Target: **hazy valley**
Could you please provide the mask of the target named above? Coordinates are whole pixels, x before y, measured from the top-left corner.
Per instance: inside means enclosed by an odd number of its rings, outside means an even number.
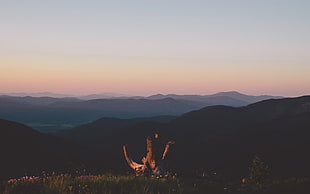
[[[70,128],[96,120],[102,117],[126,118],[149,117],[164,115],[178,116],[187,112],[199,109],[207,106],[218,105],[224,105],[236,107],[244,106],[259,101],[272,98],[284,98],[277,96],[251,96],[235,92],[222,92],[211,95],[176,95],[172,94],[168,95],[156,95],[145,97],[140,96],[126,97],[115,96],[111,97],[112,94],[108,95],[91,95],[87,96],[87,101],[83,96],[79,98],[73,97],[67,97],[62,94],[41,93],[27,94],[22,93],[14,94],[10,94],[16,96],[0,95],[0,118],[6,119],[23,123],[28,125],[42,132],[49,133]],[[88,99],[91,97],[110,97],[99,99]],[[62,96],[62,98],[54,98],[57,96]],[[34,95],[32,96],[23,96],[25,95]],[[55,97],[45,96],[51,95]]]

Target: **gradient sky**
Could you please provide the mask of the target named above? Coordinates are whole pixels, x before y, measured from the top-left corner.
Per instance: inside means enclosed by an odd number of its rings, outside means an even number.
[[[40,92],[45,91],[70,94],[79,94],[113,92],[134,95],[149,95],[157,93],[198,94],[209,94],[217,92],[234,90],[253,95],[264,94],[294,96],[310,94],[310,0],[196,0],[190,1],[176,0],[136,1],[132,0],[114,1],[94,0],[90,1],[80,0],[2,0],[0,6],[0,93],[13,92]]]

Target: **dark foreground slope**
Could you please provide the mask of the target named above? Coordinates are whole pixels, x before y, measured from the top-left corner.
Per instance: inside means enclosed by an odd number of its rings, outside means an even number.
[[[310,156],[307,154],[310,147],[310,96],[303,97],[272,100],[268,100],[242,107],[236,108],[224,106],[214,106],[201,109],[201,110],[190,112],[179,117],[166,124],[150,122],[135,123],[129,126],[119,128],[111,130],[105,129],[100,131],[100,138],[88,139],[74,139],[81,130],[72,130],[72,134],[70,139],[85,145],[95,146],[105,153],[112,153],[110,158],[115,161],[114,168],[125,164],[122,154],[121,145],[128,144],[129,151],[136,161],[140,161],[145,152],[145,137],[156,131],[162,135],[162,141],[172,140],[176,140],[175,152],[171,162],[171,167],[178,171],[185,172],[195,171],[200,168],[211,169],[233,176],[244,176],[247,172],[247,168],[251,160],[255,154],[259,154],[266,163],[270,165],[274,176],[309,176],[310,172]],[[86,134],[87,128],[82,130]],[[67,133],[66,138],[71,136]],[[92,128],[91,124],[87,127]]]
[[[43,171],[58,171],[62,170],[66,171],[89,166],[96,166],[96,162],[100,162],[100,160],[95,153],[78,145],[66,142],[66,141],[50,135],[42,134],[34,130],[27,126],[18,123],[0,119],[0,151],[1,155],[0,160],[0,178],[18,177],[26,174],[30,175],[42,172]]]

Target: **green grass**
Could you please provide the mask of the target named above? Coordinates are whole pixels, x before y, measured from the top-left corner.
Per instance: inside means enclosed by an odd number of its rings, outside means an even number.
[[[188,194],[192,193],[201,194],[216,194],[235,193],[244,194],[255,193],[274,194],[278,193],[285,194],[297,193],[302,194],[310,194],[310,179],[299,179],[295,178],[279,181],[274,181],[262,189],[263,188],[258,189],[249,185],[241,184],[241,182],[227,183],[222,183],[205,179],[166,177],[147,177],[100,175],[96,176],[76,176],[76,177],[69,175],[49,175],[51,176],[37,177],[23,177],[19,179],[13,179],[6,181],[0,183],[0,193],[7,194],[79,194],[77,193],[89,194],[171,194],[177,193],[178,194]]]
[[[58,175],[41,178],[33,177],[24,177],[18,180],[14,179],[9,181],[2,185],[3,193],[45,193],[49,194],[66,193],[78,193],[93,194],[97,193],[104,194],[112,194],[135,193],[139,194],[144,193],[154,194],[163,193],[184,193],[184,186],[179,179],[173,178],[161,178],[126,176],[85,176],[73,177],[69,175]]]

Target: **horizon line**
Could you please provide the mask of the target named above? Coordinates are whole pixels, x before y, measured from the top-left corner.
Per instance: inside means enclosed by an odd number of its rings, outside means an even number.
[[[297,97],[310,95],[310,94],[292,95],[288,95],[266,94],[252,94],[244,92],[240,92],[236,90],[231,90],[227,91],[224,91],[208,93],[199,93],[201,92],[193,93],[181,93],[179,92],[173,93],[155,92],[151,94],[129,94],[114,92],[105,92],[99,93],[101,92],[95,93],[68,93],[44,91],[30,92],[23,92],[25,91],[17,92],[1,92],[0,95],[16,96],[23,97],[27,96],[38,97],[52,97],[52,95],[62,97],[85,97],[95,95],[106,95],[106,97],[116,98],[119,97],[119,98],[124,97],[148,97],[158,95],[164,95],[162,96],[171,95],[186,95],[191,96],[189,95],[205,96],[214,95],[222,93],[235,93],[243,95],[252,96],[263,96],[284,97]]]

